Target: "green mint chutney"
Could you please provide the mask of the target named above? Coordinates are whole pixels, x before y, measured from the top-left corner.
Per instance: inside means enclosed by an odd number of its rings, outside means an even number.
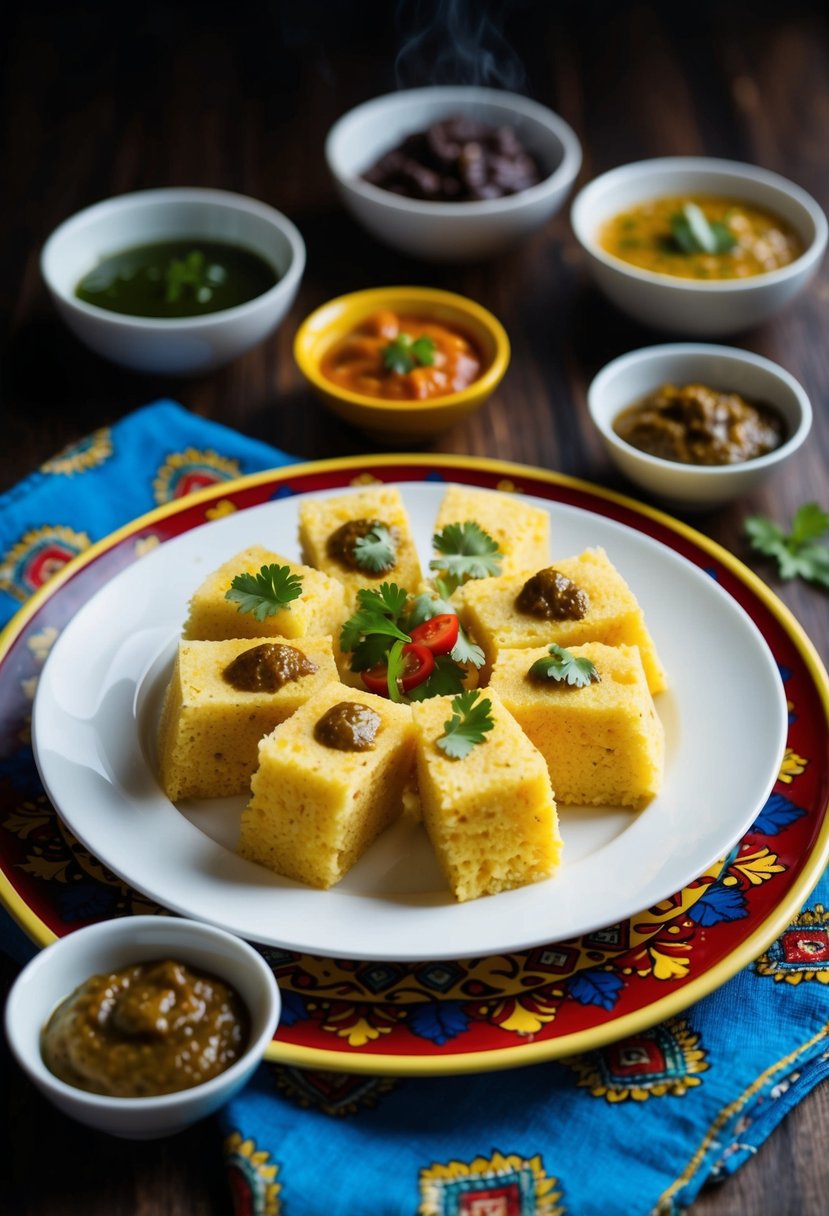
[[[270,289],[279,280],[275,270],[267,260],[252,251],[232,244],[196,239],[182,239],[162,242],[131,248],[105,258],[81,279],[74,292],[79,299],[109,311],[136,316],[159,318],[191,317],[217,312],[248,302]]]

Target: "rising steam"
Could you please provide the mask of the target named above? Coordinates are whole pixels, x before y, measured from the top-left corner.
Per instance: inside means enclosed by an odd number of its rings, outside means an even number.
[[[483,5],[479,0],[401,0],[398,9],[398,22],[404,42],[395,62],[395,76],[398,89],[429,85],[471,85],[499,87],[519,92],[524,83],[525,75],[522,63],[499,29],[507,3]]]

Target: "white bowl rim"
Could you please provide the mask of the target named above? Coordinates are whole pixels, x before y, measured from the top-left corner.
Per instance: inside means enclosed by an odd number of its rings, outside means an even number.
[[[405,214],[442,218],[498,215],[527,206],[575,180],[582,163],[581,143],[573,128],[559,115],[541,103],[521,94],[480,86],[428,86],[384,94],[360,103],[338,118],[328,132],[324,147],[325,159],[331,174],[355,194]],[[436,101],[497,104],[507,111],[533,119],[553,132],[561,142],[563,150],[561,161],[541,182],[523,191],[497,199],[451,202],[410,199],[364,181],[360,176],[342,171],[336,163],[335,144],[350,123],[374,109],[404,108],[415,101]]]
[[[41,250],[40,267],[42,277],[53,294],[74,310],[116,328],[143,330],[149,332],[177,332],[208,328],[229,320],[236,321],[267,306],[275,296],[282,296],[293,289],[304,273],[306,254],[304,239],[296,225],[284,214],[261,200],[235,192],[206,187],[157,187],[113,196],[91,204],[66,218],[48,236]],[[48,270],[48,261],[59,241],[69,239],[74,227],[123,208],[164,203],[203,203],[252,214],[270,223],[286,237],[291,251],[288,268],[271,288],[245,303],[199,316],[187,317],[156,318],[116,313],[84,301],[57,285]]]
[[[37,953],[18,974],[8,994],[4,1019],[7,1040],[19,1064],[33,1082],[59,1099],[63,1098],[99,1111],[148,1113],[152,1111],[161,1114],[181,1104],[208,1098],[217,1091],[232,1087],[234,1082],[262,1060],[281,1013],[281,996],[273,971],[263,957],[244,939],[207,923],[184,918],[147,915],[118,918],[89,925],[52,942]],[[15,1020],[15,992],[25,976],[30,983],[40,970],[50,967],[54,951],[67,947],[82,933],[87,941],[96,936],[103,938],[125,936],[125,952],[129,948],[129,932],[167,920],[195,938],[206,942],[220,940],[247,960],[267,988],[271,1013],[260,1033],[251,1039],[242,1055],[228,1068],[198,1085],[164,1094],[130,1097],[111,1096],[87,1091],[67,1083],[49,1071],[41,1057],[33,1060],[18,1038]]]
[[[587,387],[587,403],[590,416],[603,437],[612,447],[628,456],[632,455],[643,467],[682,474],[683,478],[703,478],[724,479],[747,470],[761,470],[771,467],[785,459],[801,446],[810,431],[813,419],[811,402],[803,386],[781,366],[768,358],[735,347],[704,343],[665,343],[633,350],[617,357],[600,369]],[[668,460],[645,452],[628,443],[613,430],[612,421],[597,413],[596,400],[609,380],[619,373],[636,364],[678,357],[693,357],[708,358],[713,357],[729,360],[736,366],[750,366],[766,372],[789,389],[797,403],[800,413],[798,423],[785,442],[771,452],[742,462],[723,465],[697,465]]]
[[[829,223],[820,205],[807,191],[782,175],[750,163],[715,157],[656,157],[610,168],[583,186],[573,200],[570,211],[571,226],[578,241],[591,257],[620,274],[635,280],[678,292],[697,294],[737,294],[749,292],[796,277],[822,257],[827,245]],[[722,280],[704,280],[688,279],[639,268],[603,250],[586,226],[582,214],[593,194],[623,180],[647,179],[652,173],[698,173],[713,177],[738,177],[785,195],[801,209],[815,227],[813,237],[800,256],[786,266],[742,279]]]

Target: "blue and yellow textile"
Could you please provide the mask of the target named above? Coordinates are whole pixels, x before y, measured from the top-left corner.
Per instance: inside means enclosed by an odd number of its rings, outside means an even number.
[[[801,912],[760,959],[696,1005],[645,1032],[579,1056],[512,1070],[452,1077],[392,1077],[309,1072],[263,1062],[252,1083],[214,1119],[217,1147],[224,1147],[230,1187],[239,1216],[643,1216],[681,1212],[708,1181],[724,1179],[751,1156],[793,1105],[829,1072],[829,880],[825,875]],[[193,415],[171,402],[159,402],[67,449],[0,500],[0,624],[68,557],[143,512],[201,486],[292,461],[292,457]],[[22,964],[34,948],[3,913],[0,940]],[[26,785],[37,780],[29,751],[21,750],[16,779]]]

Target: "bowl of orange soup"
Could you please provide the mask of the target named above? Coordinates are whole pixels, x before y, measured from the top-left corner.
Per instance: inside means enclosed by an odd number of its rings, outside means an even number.
[[[593,180],[580,191],[571,210],[571,223],[595,284],[618,308],[652,328],[680,335],[707,337],[739,332],[763,322],[783,308],[806,287],[818,269],[827,244],[827,219],[817,202],[800,186],[756,166],[712,158],[658,158],[616,168]]]
[[[485,403],[500,383],[510,360],[510,342],[502,325],[491,312],[466,297],[430,288],[404,286],[368,289],[341,296],[320,306],[303,321],[294,338],[294,355],[302,374],[328,409],[378,442],[423,442],[448,429]]]

